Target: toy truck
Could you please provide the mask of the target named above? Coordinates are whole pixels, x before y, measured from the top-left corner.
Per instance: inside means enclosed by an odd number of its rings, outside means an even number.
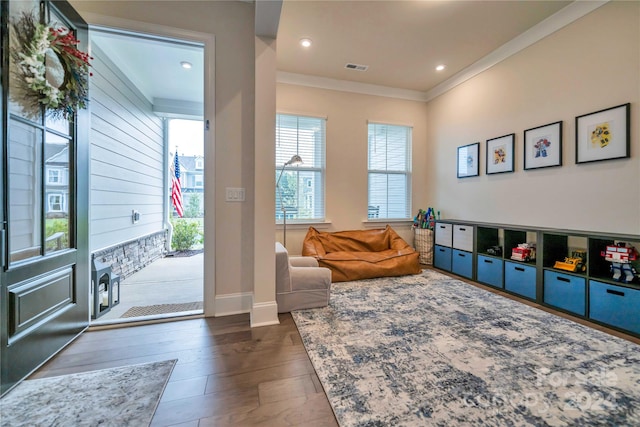
[[[498,256],[502,256],[502,247],[498,245],[495,245],[488,248],[487,247],[486,253],[490,255]]]
[[[633,281],[635,277],[640,277],[631,262],[637,260],[639,255],[636,249],[632,246],[623,242],[621,242],[614,245],[607,245],[606,250],[601,252],[601,256],[603,256],[606,261],[611,262],[611,270],[613,274],[613,279],[620,282],[629,283]]]
[[[574,251],[571,257],[565,257],[563,261],[556,261],[553,268],[564,270],[572,272],[585,272],[586,270],[585,260],[586,260],[586,251]]]
[[[536,248],[534,244],[528,243],[523,243],[512,249],[512,253],[511,258],[513,260],[528,262],[535,260],[536,254]]]

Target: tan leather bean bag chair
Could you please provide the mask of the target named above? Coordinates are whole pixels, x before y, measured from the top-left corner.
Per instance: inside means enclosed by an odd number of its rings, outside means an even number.
[[[388,224],[385,229],[375,229],[334,232],[320,232],[311,226],[303,242],[302,255],[315,257],[321,267],[328,267],[332,273],[332,282],[339,282],[371,278],[421,273],[418,258],[420,254],[412,249]]]

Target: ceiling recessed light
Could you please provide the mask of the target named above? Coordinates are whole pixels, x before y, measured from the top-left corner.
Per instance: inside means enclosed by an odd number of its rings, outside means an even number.
[[[436,71],[443,71],[446,67],[446,66],[441,64],[441,65],[436,66]]]
[[[190,62],[186,61],[181,61],[180,64],[182,68],[186,69],[190,69],[192,68],[192,64]]]
[[[306,48],[310,47],[312,43],[312,40],[308,38],[304,38],[300,40],[301,47],[302,46]]]

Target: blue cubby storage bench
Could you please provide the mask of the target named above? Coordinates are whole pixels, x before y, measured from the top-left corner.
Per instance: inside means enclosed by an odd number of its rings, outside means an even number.
[[[590,308],[589,317],[599,322],[617,327],[634,333],[640,336],[640,290],[591,280],[589,283],[589,292]]]
[[[435,230],[434,266],[440,269],[445,270],[470,279],[474,278],[473,258],[474,238],[474,228],[472,225],[441,223],[436,223]]]
[[[611,271],[611,265],[602,255],[607,246],[615,245],[622,242],[630,244],[640,251],[640,236],[608,233],[555,229],[454,220],[437,220],[435,228],[434,267],[478,282],[530,300],[539,304],[570,314],[574,316],[640,337],[640,281],[637,277],[630,283],[621,283],[614,280]],[[535,246],[535,258],[523,260],[511,259],[512,249],[523,243],[528,243]],[[564,258],[575,258],[579,254],[583,261],[574,267]],[[635,269],[640,272],[640,260],[634,262]]]
[[[550,270],[545,270],[544,275],[544,303],[582,316],[586,315],[586,278]]]
[[[503,279],[504,261],[499,258],[486,255],[477,255],[477,281],[497,288],[504,288]]]
[[[451,259],[452,251],[451,249],[453,240],[452,239],[452,232],[453,228],[452,224],[444,223],[437,223],[435,227],[434,263],[434,266],[442,270],[451,271],[452,265]]]
[[[521,296],[535,300],[536,296],[536,279],[537,271],[535,266],[527,265],[523,263],[515,261],[505,261],[505,272],[504,276],[505,280],[505,289]]]
[[[472,253],[456,249],[453,249],[452,254],[452,272],[460,276],[471,278],[473,277],[473,257]]]
[[[452,265],[452,261],[451,257],[452,253],[452,249],[451,248],[438,245],[435,245],[434,252],[434,266],[442,270],[451,271]]]

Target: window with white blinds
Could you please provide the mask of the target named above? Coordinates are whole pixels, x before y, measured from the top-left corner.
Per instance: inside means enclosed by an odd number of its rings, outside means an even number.
[[[313,117],[277,114],[276,119],[276,154],[275,161],[276,183],[281,173],[283,174],[276,189],[276,221],[281,222],[286,213],[287,220],[324,220],[325,215],[324,204],[325,137],[326,119]],[[296,166],[286,166],[282,172],[283,165],[291,160],[293,155],[299,155],[303,163]]]
[[[368,123],[368,219],[406,219],[411,217],[411,144],[412,128],[407,126]]]

